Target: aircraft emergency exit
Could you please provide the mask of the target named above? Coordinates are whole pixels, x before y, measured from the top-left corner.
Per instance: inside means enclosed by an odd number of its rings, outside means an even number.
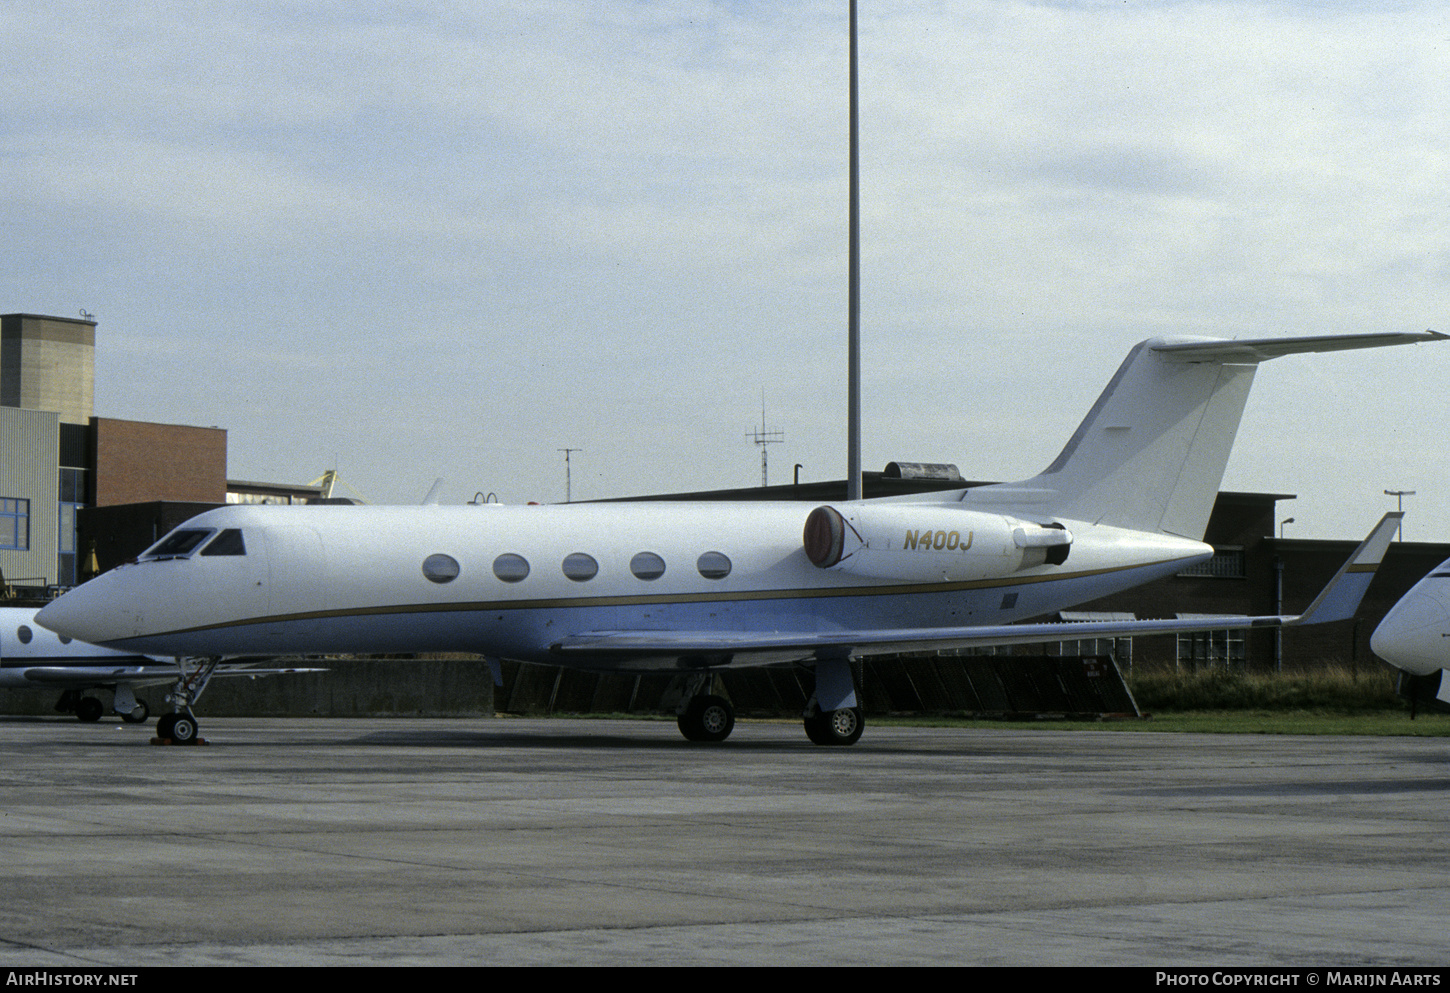
[[[1415,702],[1424,702],[1442,709],[1450,709],[1450,680],[1445,673],[1450,667],[1450,559],[1439,565],[1413,586],[1382,620],[1371,637],[1371,648],[1378,656],[1401,670],[1398,691]]]
[[[1135,346],[1058,457],[1031,480],[908,497],[807,504],[797,502],[568,504],[547,506],[232,506],[203,513],[171,532],[133,563],[99,576],[44,608],[37,620],[51,629],[116,650],[206,659],[280,654],[470,652],[485,655],[496,676],[502,658],[602,670],[666,670],[686,678],[678,723],[691,740],[722,740],[734,726],[731,704],[712,690],[716,670],[758,665],[798,665],[813,671],[815,691],[803,716],[808,737],[820,744],[852,744],[863,727],[848,661],[868,655],[1094,637],[1310,623],[1349,616],[1390,538],[1383,522],[1307,615],[1072,624],[1019,623],[1182,571],[1214,554],[1202,538],[1258,363],[1284,355],[1444,340],[1444,335],[1427,332],[1245,340],[1181,337],[1151,339]]]

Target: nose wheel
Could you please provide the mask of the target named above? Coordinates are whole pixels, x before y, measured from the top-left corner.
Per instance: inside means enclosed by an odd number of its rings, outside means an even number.
[[[157,737],[172,744],[185,745],[196,744],[199,728],[194,716],[188,713],[170,713],[159,718],[157,724]]]

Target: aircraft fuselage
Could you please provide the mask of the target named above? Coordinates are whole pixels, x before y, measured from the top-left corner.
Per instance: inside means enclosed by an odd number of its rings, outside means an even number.
[[[826,569],[811,562],[801,536],[813,503],[654,503],[433,507],[228,507],[201,514],[172,533],[198,532],[190,548],[156,546],[140,561],[99,576],[48,608],[44,622],[62,630],[83,629],[90,640],[113,648],[167,655],[466,652],[537,662],[555,661],[551,647],[565,636],[598,631],[693,631],[798,634],[874,629],[1000,624],[1048,613],[1182,570],[1212,554],[1200,541],[1067,521],[1045,523],[1071,533],[1071,552],[1061,564],[1049,564],[1023,531],[1043,532],[1038,523],[962,507],[950,497],[920,503],[871,501],[873,512],[891,515],[856,540],[845,561]],[[607,668],[675,668],[683,662],[654,655],[610,659]],[[233,531],[232,550],[207,554]]]

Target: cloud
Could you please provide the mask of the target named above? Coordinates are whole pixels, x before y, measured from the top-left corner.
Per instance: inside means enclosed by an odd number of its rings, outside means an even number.
[[[98,413],[228,426],[238,476],[311,479],[331,448],[373,499],[411,498],[437,475],[484,477],[509,496],[550,496],[555,447],[585,445],[599,495],[750,484],[759,454],[743,437],[764,392],[788,442],[771,455],[817,479],[842,473],[845,258],[845,21],[840,3],[642,2],[359,3],[337,8],[280,3],[13,3],[0,6],[0,31],[27,57],[0,73],[8,139],[0,169],[0,224],[16,262],[4,278],[10,310],[99,313]],[[917,457],[957,462],[972,477],[1031,475],[1049,461],[1132,343],[1158,333],[1277,334],[1424,328],[1450,305],[1445,228],[1450,97],[1442,72],[1448,15],[1436,5],[985,3],[862,6],[863,276],[868,462]],[[1325,534],[1359,533],[1376,491],[1344,496],[1342,469],[1284,482],[1291,423],[1408,468],[1429,444],[1415,429],[1375,434],[1376,417],[1329,408],[1315,421],[1284,405],[1309,357],[1264,370],[1230,472],[1230,486],[1300,490],[1299,520],[1325,519]],[[1446,379],[1429,351],[1407,367],[1370,353],[1343,367],[1361,390],[1442,394]],[[177,391],[178,368],[220,369],[224,388]]]

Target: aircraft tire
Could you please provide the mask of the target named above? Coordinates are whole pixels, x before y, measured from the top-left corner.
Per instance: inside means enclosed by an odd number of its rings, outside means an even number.
[[[156,737],[163,739],[170,739],[172,736],[173,728],[178,715],[174,713],[163,714],[158,720],[156,727]]]
[[[77,703],[76,714],[78,719],[83,722],[95,722],[100,720],[104,711],[101,701],[94,697],[81,697]]]
[[[678,719],[679,730],[687,740],[701,742],[716,742],[725,740],[732,732],[735,721],[733,707],[722,697],[706,695],[693,698]]]
[[[149,706],[142,700],[138,699],[136,708],[129,713],[121,715],[124,722],[134,724],[140,724],[145,722],[149,716]]]
[[[174,744],[183,745],[196,744],[199,729],[196,721],[189,713],[173,714],[174,719],[172,723],[170,738]]]
[[[864,719],[860,708],[844,708],[834,711],[819,711],[813,715],[804,719],[804,725],[807,735],[814,744],[827,746],[834,745],[852,745],[858,741],[864,729]]]

